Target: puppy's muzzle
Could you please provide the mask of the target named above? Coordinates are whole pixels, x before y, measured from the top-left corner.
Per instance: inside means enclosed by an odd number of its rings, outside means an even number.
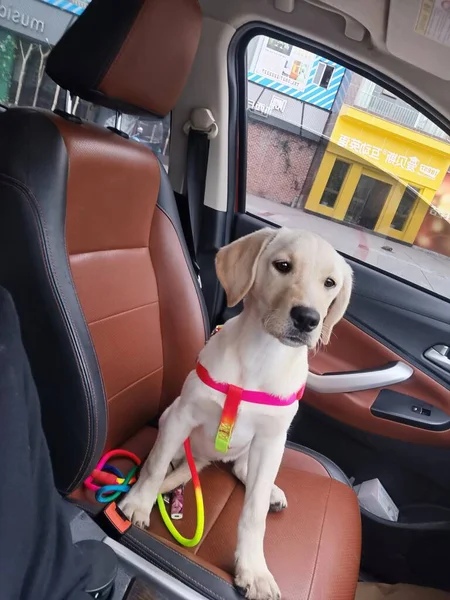
[[[291,309],[290,316],[293,324],[296,330],[301,333],[311,333],[319,324],[320,320],[320,316],[317,310],[309,307],[303,306],[295,306]]]

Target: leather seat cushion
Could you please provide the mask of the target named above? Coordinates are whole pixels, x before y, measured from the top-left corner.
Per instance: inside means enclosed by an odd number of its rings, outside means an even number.
[[[360,552],[360,525],[359,508],[355,494],[348,485],[331,477],[328,471],[317,458],[293,448],[287,448],[276,483],[285,491],[288,501],[288,508],[281,512],[268,514],[265,542],[265,552],[268,565],[280,586],[285,600],[352,598],[359,568]],[[194,549],[185,549],[175,544],[163,523],[157,508],[153,509],[149,533],[166,543],[228,581],[232,581],[237,534],[237,525],[244,499],[244,486],[232,475],[228,466],[222,463],[212,465],[203,471],[200,476],[205,504],[205,532],[202,542]],[[195,528],[196,512],[193,488],[190,482],[185,488],[184,518],[176,523],[178,529],[185,537],[192,537]],[[146,426],[123,446],[144,459],[156,440],[157,430]]]

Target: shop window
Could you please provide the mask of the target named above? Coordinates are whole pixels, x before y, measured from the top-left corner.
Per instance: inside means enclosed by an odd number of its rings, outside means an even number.
[[[336,159],[335,161],[324,191],[319,203],[330,208],[334,207],[339,193],[346,176],[349,168],[349,164],[343,161]]]
[[[331,77],[335,68],[323,62],[319,62],[313,81],[317,86],[327,89],[329,85]]]
[[[326,237],[338,250],[399,276],[450,299],[450,260],[441,260],[450,255],[450,137],[419,111],[369,79],[353,72],[338,63],[297,46],[263,36],[256,36],[249,44],[247,52],[247,173],[245,207],[247,212],[278,224],[311,230]]]
[[[392,228],[398,231],[403,231],[414,209],[419,196],[419,189],[411,186],[407,186],[403,194],[398,207],[391,223],[391,228]]]

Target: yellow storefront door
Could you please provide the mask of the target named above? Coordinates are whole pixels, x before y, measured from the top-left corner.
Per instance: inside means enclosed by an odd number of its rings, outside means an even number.
[[[433,191],[425,188],[409,185],[405,182],[397,182],[394,193],[392,195],[390,201],[386,206],[377,225],[377,231],[383,235],[409,243],[413,243],[422,222],[429,209],[429,206],[433,196]]]
[[[382,215],[391,202],[396,186],[395,180],[371,169],[359,167],[356,168],[360,172],[353,189],[348,189],[346,194],[343,194],[342,203],[339,209],[338,217],[347,223],[359,226],[369,230],[378,231]]]
[[[365,228],[398,240],[412,243],[429,204],[427,196],[428,190],[409,185],[379,170],[375,170],[360,162],[356,162],[328,151],[325,155],[305,206],[307,210],[353,225]]]
[[[326,152],[305,207],[308,210],[342,221],[369,229],[376,230],[396,187],[396,180],[382,173],[368,168],[359,163],[350,162],[329,152]]]

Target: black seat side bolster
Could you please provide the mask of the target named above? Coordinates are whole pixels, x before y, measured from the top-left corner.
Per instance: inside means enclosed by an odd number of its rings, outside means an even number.
[[[68,172],[68,157],[64,142],[56,126],[44,112],[30,109],[12,109],[0,114],[0,284],[10,292],[16,305],[20,320],[23,339],[40,397],[44,429],[50,450],[57,489],[67,495],[80,484],[98,461],[103,450],[106,438],[107,413],[105,396],[97,359],[90,336],[74,287],[65,244],[66,193]]]
[[[351,484],[348,478],[342,470],[335,463],[325,456],[311,449],[301,445],[291,442],[287,442],[286,447],[297,451],[312,457],[324,467],[330,477],[342,483],[351,487]]]
[[[242,600],[242,596],[233,585],[188,557],[158,540],[147,532],[133,525],[120,539],[121,543],[128,547],[143,558],[200,593],[209,600]]]

